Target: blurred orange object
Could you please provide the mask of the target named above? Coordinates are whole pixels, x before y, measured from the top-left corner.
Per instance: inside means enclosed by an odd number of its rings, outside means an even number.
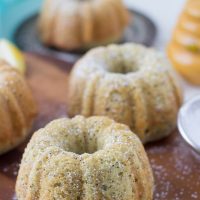
[[[168,47],[168,55],[172,63],[177,70],[179,72],[190,82],[197,85],[200,85],[200,0],[188,0],[184,9],[180,17],[176,27],[173,34],[172,39]]]

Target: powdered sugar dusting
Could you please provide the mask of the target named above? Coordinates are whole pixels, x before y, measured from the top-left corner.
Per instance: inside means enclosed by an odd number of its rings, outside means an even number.
[[[200,189],[199,191],[200,185],[200,156],[194,152],[190,148],[183,140],[179,135],[175,134],[167,139],[154,145],[148,145],[147,150],[149,156],[152,168],[154,172],[155,180],[155,189],[154,200],[167,200],[172,199],[176,200],[191,199],[200,199]]]

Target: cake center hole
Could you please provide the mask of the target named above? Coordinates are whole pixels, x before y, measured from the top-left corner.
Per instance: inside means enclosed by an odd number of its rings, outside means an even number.
[[[136,72],[139,70],[138,66],[133,63],[132,64],[126,63],[121,63],[117,64],[118,65],[114,64],[109,66],[107,66],[107,70],[112,73],[126,74]]]

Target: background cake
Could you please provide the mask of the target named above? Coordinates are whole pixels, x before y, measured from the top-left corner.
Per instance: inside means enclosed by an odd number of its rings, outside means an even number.
[[[121,0],[61,0],[57,1],[53,0],[45,0],[43,8],[40,15],[39,24],[39,35],[42,42],[47,45],[61,49],[71,50],[83,48],[89,48],[95,46],[114,42],[120,40],[123,32],[128,23],[128,12],[124,6]]]
[[[10,66],[4,61],[0,60],[0,122],[1,120],[0,127],[0,154],[4,153],[12,149],[22,142],[27,136],[29,132],[36,114],[36,106],[31,93],[22,75],[15,69]]]
[[[128,125],[140,138],[144,143],[162,138],[170,133],[176,126],[177,113],[181,104],[182,100],[180,89],[177,84],[168,62],[164,56],[152,49],[146,48],[140,45],[132,44],[127,44],[123,45],[111,45],[107,47],[102,47],[92,50],[88,53],[80,60],[76,64],[72,70],[68,86],[68,115],[73,116],[79,114],[86,116],[99,115],[107,116],[121,123]]]

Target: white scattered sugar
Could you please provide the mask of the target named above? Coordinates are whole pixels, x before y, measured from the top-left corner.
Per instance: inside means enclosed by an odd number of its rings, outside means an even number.
[[[7,174],[11,175],[15,177],[17,176],[19,167],[19,163],[12,163],[12,164],[3,168],[2,171]]]
[[[14,197],[13,195],[12,200],[17,200],[16,194],[14,194]]]
[[[198,195],[197,192],[193,192],[195,193],[191,194],[191,198],[196,199],[198,199]]]
[[[200,189],[199,191],[200,185],[200,156],[191,150],[189,146],[188,147],[181,137],[177,135],[178,136],[174,137],[170,143],[165,143],[154,145],[147,149],[151,164],[154,173],[155,181],[155,189],[154,200],[170,200],[168,199],[178,200],[200,199]]]

